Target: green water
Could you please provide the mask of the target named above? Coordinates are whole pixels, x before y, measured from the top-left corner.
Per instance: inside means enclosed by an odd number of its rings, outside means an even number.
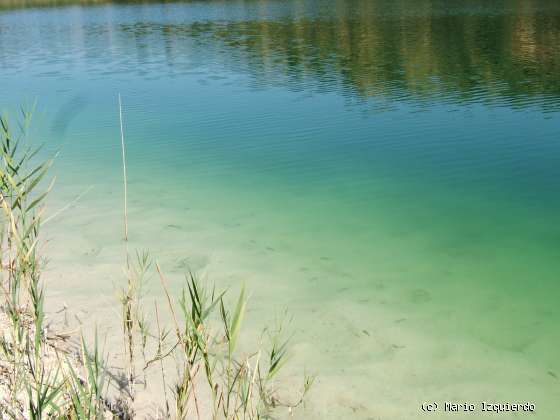
[[[127,147],[131,244],[152,249],[174,280],[189,266],[223,284],[238,286],[244,280],[253,291],[253,317],[264,320],[268,308],[289,308],[296,320],[294,371],[304,366],[319,375],[306,418],[429,418],[419,409],[422,401],[533,401],[538,408],[532,418],[556,420],[560,389],[560,305],[560,227],[557,223],[560,201],[560,4],[552,1],[342,1],[296,0],[130,4],[13,10],[0,13],[0,108],[13,111],[16,104],[38,102],[33,133],[52,150],[62,148],[56,165],[57,185],[52,199],[55,209],[88,188],[88,193],[50,228],[51,290],[61,290],[71,283],[71,300],[93,307],[111,293],[121,265],[122,199],[117,93],[123,97]]]

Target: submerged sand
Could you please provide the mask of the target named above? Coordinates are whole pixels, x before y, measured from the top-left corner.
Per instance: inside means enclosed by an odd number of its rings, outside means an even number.
[[[243,338],[249,343],[257,341],[262,327],[273,322],[287,309],[291,318],[292,337],[291,361],[286,368],[284,387],[289,388],[301,385],[303,371],[314,374],[317,378],[301,418],[409,419],[426,417],[449,418],[449,414],[442,410],[429,414],[422,411],[422,404],[429,402],[475,403],[478,411],[482,402],[535,403],[536,409],[531,418],[553,419],[558,393],[558,372],[550,368],[553,361],[547,358],[549,344],[554,332],[548,324],[533,325],[534,336],[508,329],[506,320],[512,316],[508,299],[489,289],[481,289],[477,301],[458,303],[456,307],[448,303],[453,286],[434,283],[433,288],[404,281],[382,266],[375,272],[364,272],[339,262],[336,255],[317,255],[315,249],[296,255],[290,247],[290,235],[266,236],[261,224],[267,222],[249,213],[224,223],[202,207],[175,202],[164,204],[142,199],[151,191],[144,190],[141,194],[133,194],[129,206],[129,250],[148,249],[169,278],[172,290],[179,292],[184,274],[189,268],[206,281],[215,283],[221,288],[231,288],[233,299],[243,282],[251,293]],[[67,317],[91,331],[96,323],[104,334],[114,367],[122,361],[122,343],[115,289],[122,282],[125,244],[122,239],[122,212],[119,186],[99,184],[46,228],[48,242],[43,250],[50,260],[46,276],[51,313],[67,305]],[[138,413],[150,414],[162,399],[160,381],[153,379],[154,387],[139,391]],[[60,208],[86,186],[81,185],[62,190],[51,199],[50,208]],[[156,277],[149,282],[147,298],[157,300],[163,297]],[[470,322],[463,311],[485,312],[489,324]],[[458,412],[452,418],[473,418],[472,413]],[[496,328],[500,319],[504,320],[504,329]],[[503,419],[521,414],[505,413]]]

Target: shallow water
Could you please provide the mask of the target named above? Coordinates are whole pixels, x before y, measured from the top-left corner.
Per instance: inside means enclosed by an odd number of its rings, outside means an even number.
[[[319,375],[306,418],[417,418],[423,416],[419,406],[426,401],[534,401],[537,419],[556,419],[555,404],[560,397],[559,322],[560,227],[556,224],[560,201],[560,3],[539,1],[486,2],[482,1],[341,1],[297,0],[113,5],[15,10],[0,13],[0,107],[13,113],[16,105],[38,102],[32,134],[47,144],[47,152],[62,150],[56,164],[57,184],[51,200],[53,212],[84,191],[88,192],[49,227],[50,293],[89,311],[108,307],[122,264],[122,194],[117,94],[122,93],[127,147],[131,247],[150,248],[178,287],[181,272],[190,267],[223,285],[240,285],[244,280],[252,291],[253,317],[265,321],[274,317],[267,308],[289,308],[296,320],[294,371],[304,366]]]

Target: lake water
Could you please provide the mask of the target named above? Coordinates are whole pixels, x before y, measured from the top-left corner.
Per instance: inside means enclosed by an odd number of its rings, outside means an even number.
[[[58,180],[50,202],[51,214],[85,191],[83,196],[49,225],[45,251],[51,261],[46,275],[51,298],[88,312],[112,314],[114,285],[122,276],[122,182],[117,94],[122,94],[128,170],[130,248],[150,248],[177,290],[188,267],[221,285],[239,288],[243,281],[252,292],[246,336],[286,307],[294,318],[290,375],[304,369],[319,375],[303,418],[407,419],[448,417],[450,413],[422,414],[422,402],[535,402],[534,419],[557,419],[560,396],[560,223],[560,1],[303,0],[130,4],[17,9],[0,11],[0,108],[15,117],[17,107],[38,101],[31,133],[51,151],[61,149],[54,169]],[[479,418],[458,413],[452,418]]]

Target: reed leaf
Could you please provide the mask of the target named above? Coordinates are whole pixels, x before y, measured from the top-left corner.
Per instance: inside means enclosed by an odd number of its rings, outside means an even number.
[[[246,305],[245,294],[245,286],[243,285],[239,296],[234,314],[229,329],[229,353],[231,357],[236,347],[237,341],[239,334],[242,322],[244,315]]]

